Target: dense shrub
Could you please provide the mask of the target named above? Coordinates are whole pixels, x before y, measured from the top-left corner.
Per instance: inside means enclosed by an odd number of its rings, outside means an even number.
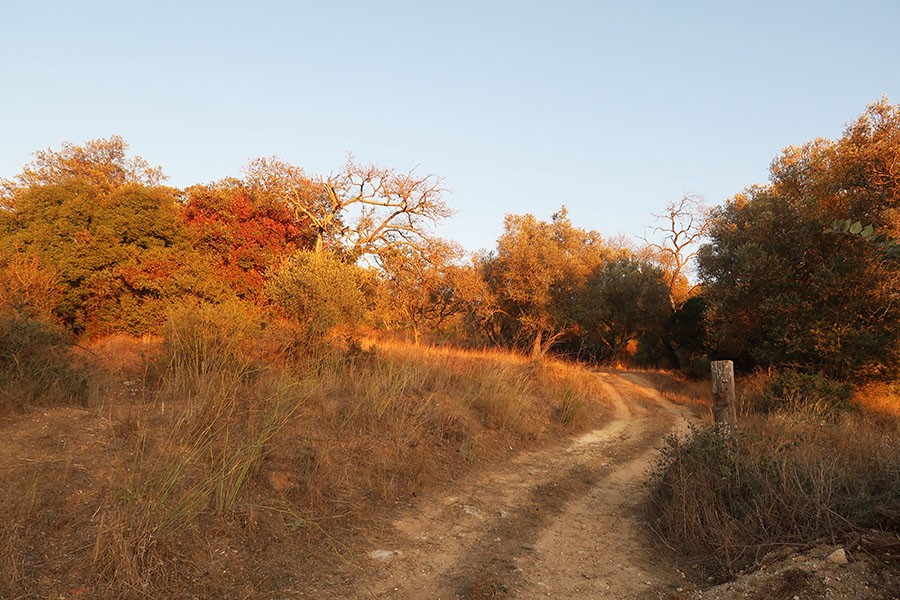
[[[362,317],[366,301],[361,288],[363,276],[360,268],[355,265],[345,263],[327,253],[299,252],[290,259],[271,277],[268,288],[269,297],[290,316],[298,321],[306,330],[310,339],[319,338],[337,325],[352,325]]]
[[[767,412],[782,410],[812,409],[818,414],[831,417],[853,409],[852,399],[854,391],[852,384],[835,381],[823,376],[792,371],[786,371],[778,374],[770,380],[763,394],[763,410]]]
[[[73,362],[70,338],[53,326],[21,314],[7,313],[0,315],[0,413],[23,409],[24,405],[38,403],[48,405],[86,402],[88,390],[86,371]]]
[[[734,433],[710,428],[692,430],[684,437],[669,437],[651,478],[647,508],[650,524],[666,545],[701,565],[712,575],[728,577],[780,544],[804,544],[825,536],[837,538],[863,526],[900,530],[900,426],[896,420],[877,419],[856,413],[844,415],[839,423],[816,422],[787,412],[745,421],[742,429]]]

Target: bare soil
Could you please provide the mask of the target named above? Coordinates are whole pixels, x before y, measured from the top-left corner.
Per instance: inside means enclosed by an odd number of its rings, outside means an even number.
[[[661,550],[640,518],[646,478],[666,434],[683,430],[697,417],[689,406],[679,406],[660,396],[648,375],[608,371],[597,374],[614,407],[614,418],[604,426],[563,444],[525,453],[414,497],[386,515],[372,515],[370,530],[353,540],[323,539],[318,552],[295,557],[279,556],[279,562],[296,564],[296,576],[279,578],[274,591],[224,585],[235,598],[427,599],[556,598],[580,599],[597,598],[689,600],[766,599],[900,600],[900,539],[872,533],[847,550],[848,564],[838,564],[827,558],[837,547],[823,543],[763,558],[763,568],[717,587],[700,578],[674,556]],[[0,478],[22,490],[21,500],[1,508],[15,527],[22,502],[37,503],[32,514],[55,515],[53,523],[41,524],[51,533],[43,547],[30,549],[29,564],[40,564],[47,582],[37,588],[59,590],[57,598],[88,598],[93,594],[72,573],[67,557],[79,555],[96,542],[94,532],[67,528],[67,522],[93,522],[98,498],[113,476],[110,457],[118,443],[107,432],[127,426],[127,420],[84,409],[58,408],[0,421]],[[29,482],[51,466],[59,483],[52,496],[30,498]],[[252,569],[265,569],[262,555]],[[51,456],[66,463],[47,466]]]
[[[615,418],[605,426],[573,440],[569,444],[523,454],[506,464],[425,496],[401,510],[399,517],[382,530],[370,532],[369,545],[356,556],[337,566],[331,576],[305,588],[284,590],[286,596],[302,598],[406,598],[410,599],[493,598],[648,598],[686,585],[684,576],[671,559],[662,559],[649,541],[647,531],[641,526],[638,513],[646,474],[666,433],[684,428],[694,417],[689,409],[667,402],[640,374],[597,373],[614,405]]]

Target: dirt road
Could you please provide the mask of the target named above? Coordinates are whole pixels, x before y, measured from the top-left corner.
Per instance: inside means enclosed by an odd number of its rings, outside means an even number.
[[[614,406],[615,416],[607,426],[576,439],[568,446],[524,454],[505,466],[456,485],[452,492],[421,498],[387,529],[377,534],[369,552],[367,573],[335,587],[327,584],[301,592],[299,597],[437,599],[470,598],[656,598],[683,585],[682,575],[650,549],[636,513],[645,476],[666,433],[685,428],[691,413],[663,399],[639,374],[597,373]]]

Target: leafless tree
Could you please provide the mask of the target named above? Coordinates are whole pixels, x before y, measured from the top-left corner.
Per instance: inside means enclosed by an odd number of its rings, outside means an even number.
[[[654,214],[657,224],[651,229],[664,235],[663,242],[647,242],[655,257],[667,273],[670,292],[670,302],[673,309],[678,308],[691,296],[696,287],[689,279],[692,262],[699,250],[701,239],[706,235],[709,225],[709,210],[705,205],[703,197],[695,194],[685,194],[680,199],[670,202],[662,213]]]
[[[278,196],[301,218],[308,221],[317,233],[316,250],[321,251],[326,243],[352,259],[375,257],[397,247],[414,247],[429,243],[430,226],[453,213],[443,201],[442,179],[433,175],[419,175],[415,171],[401,172],[371,164],[360,164],[351,156],[339,172],[323,179],[308,178],[300,168],[276,158],[262,158],[252,161],[245,172],[248,183]]]

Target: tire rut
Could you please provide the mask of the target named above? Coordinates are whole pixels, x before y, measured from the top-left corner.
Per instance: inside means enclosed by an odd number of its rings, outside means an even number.
[[[674,569],[663,569],[648,547],[636,513],[644,476],[663,437],[684,419],[687,413],[665,400],[637,374],[626,377],[603,371],[597,374],[613,405],[614,417],[606,426],[575,439],[567,447],[522,454],[506,466],[457,485],[451,495],[431,495],[422,499],[380,537],[372,576],[364,576],[351,591],[323,597],[344,598],[465,599],[570,597],[581,598],[641,596],[646,591],[676,585],[678,574]]]

